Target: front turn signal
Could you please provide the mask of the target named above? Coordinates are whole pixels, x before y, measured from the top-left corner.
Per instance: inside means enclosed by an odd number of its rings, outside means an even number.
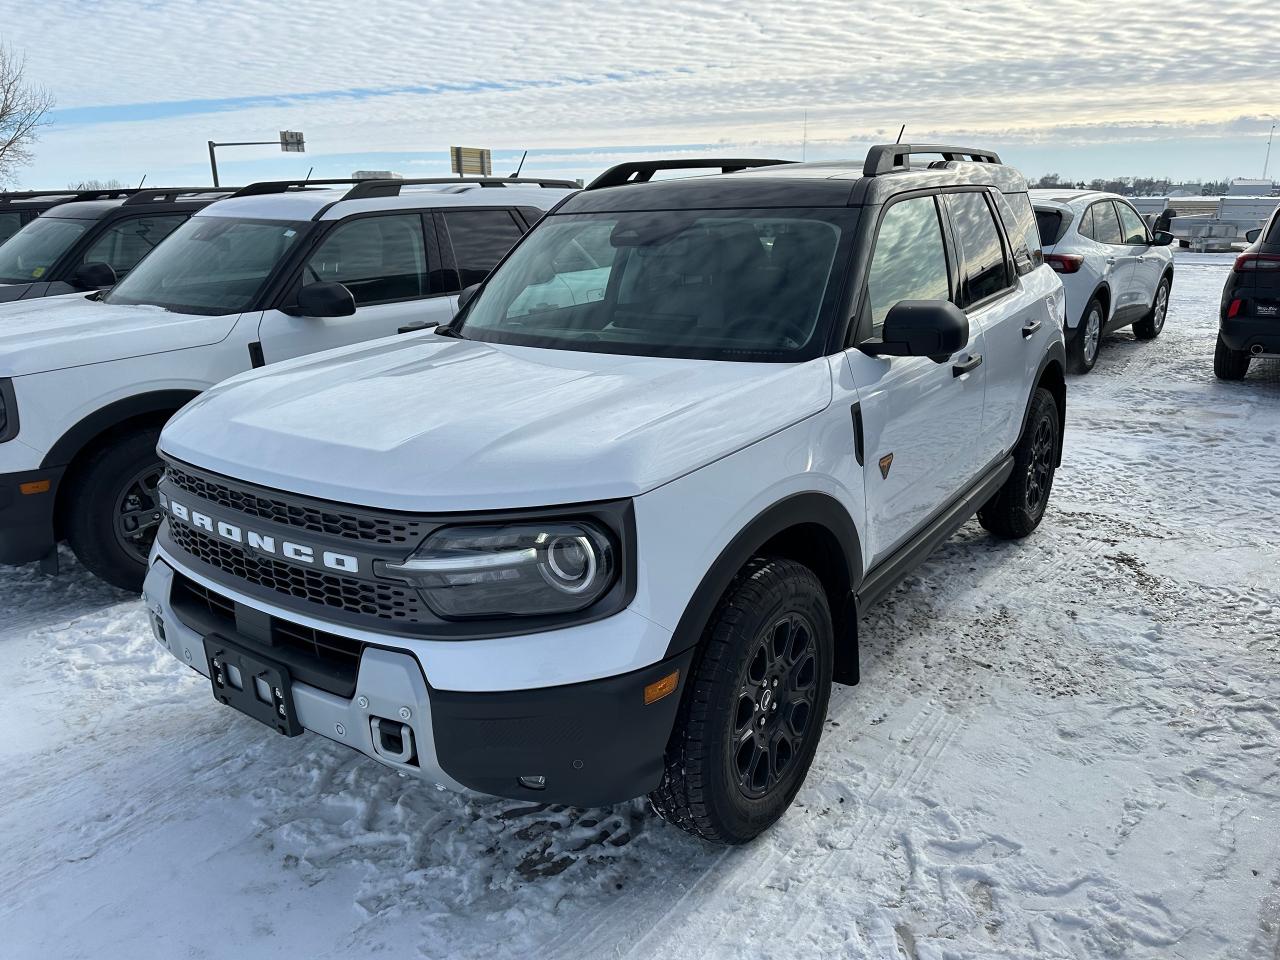
[[[677,689],[680,671],[676,670],[659,680],[649,684],[644,689],[644,705],[649,705],[667,696]]]

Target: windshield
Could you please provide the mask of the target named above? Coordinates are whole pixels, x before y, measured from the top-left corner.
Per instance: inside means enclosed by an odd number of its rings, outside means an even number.
[[[213,314],[238,313],[251,307],[276,267],[309,227],[309,223],[239,219],[215,216],[196,216],[175,230],[103,297],[104,301],[117,304],[149,304],[180,313]]]
[[[470,339],[556,349],[756,362],[794,361],[818,355],[838,284],[829,282],[857,212],[842,208],[831,210],[735,210],[639,212],[554,216],[537,226],[488,280],[483,290],[453,326]]]
[[[0,246],[0,283],[25,283],[41,279],[90,227],[94,221],[43,217],[39,217],[28,224]]]

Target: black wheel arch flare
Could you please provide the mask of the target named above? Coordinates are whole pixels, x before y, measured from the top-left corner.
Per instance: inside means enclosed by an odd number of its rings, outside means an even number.
[[[65,432],[51,447],[42,460],[41,468],[66,466],[94,441],[108,431],[138,417],[154,414],[172,414],[198,395],[198,390],[163,390],[138,394],[117,400],[102,407],[87,415]]]

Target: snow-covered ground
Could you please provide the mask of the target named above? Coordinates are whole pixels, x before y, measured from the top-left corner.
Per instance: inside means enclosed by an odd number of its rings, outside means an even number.
[[[315,736],[287,740],[213,702],[206,681],[178,666],[151,639],[139,601],[94,582],[78,568],[53,581],[28,568],[0,572],[0,956],[6,958],[576,958],[1095,958],[1276,959],[1280,944],[1280,364],[1257,364],[1246,383],[1216,383],[1211,370],[1216,307],[1230,256],[1179,255],[1171,316],[1159,341],[1109,337],[1094,374],[1071,380],[1066,457],[1043,528],[1024,543],[993,543],[972,523],[863,621],[864,683],[836,691],[819,757],[795,806],[779,826],[747,849],[712,849],[659,822],[638,802],[609,810],[550,809],[436,793]]]

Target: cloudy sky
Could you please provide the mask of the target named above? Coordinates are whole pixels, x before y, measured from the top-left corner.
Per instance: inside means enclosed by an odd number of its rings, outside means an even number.
[[[508,0],[504,3],[425,0],[307,0],[293,5],[270,0],[0,0],[0,41],[27,55],[30,78],[52,90],[58,105],[21,180],[26,186],[57,186],[88,178],[197,184],[209,180],[206,141],[268,140],[283,128],[305,131],[307,154],[283,154],[270,147],[229,148],[218,155],[224,183],[290,176],[346,176],[356,168],[393,169],[411,177],[447,173],[449,144],[489,146],[502,173],[528,148],[527,174],[590,176],[617,159],[652,154],[748,154],[810,159],[860,156],[868,143],[894,139],[905,122],[908,142],[940,141],[992,146],[1031,176],[1053,171],[1068,176],[1146,175],[1209,179],[1261,175],[1268,131],[1280,112],[1280,72],[1276,58],[1277,0],[1056,0],[740,0],[736,4],[706,0]],[[1271,171],[1280,177],[1280,144]]]

